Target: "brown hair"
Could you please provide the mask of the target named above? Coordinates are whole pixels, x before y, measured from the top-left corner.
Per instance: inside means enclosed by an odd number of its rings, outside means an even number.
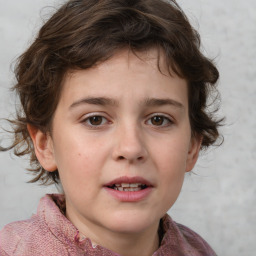
[[[216,83],[219,75],[217,69],[211,61],[200,53],[200,38],[197,32],[193,29],[184,13],[174,0],[167,2],[163,0],[70,0],[65,4],[44,24],[35,40],[25,53],[19,57],[15,71],[17,82],[14,88],[18,95],[21,103],[16,120],[9,120],[13,126],[14,139],[12,145],[7,148],[1,148],[2,151],[12,149],[17,156],[30,155],[31,170],[36,176],[31,182],[41,181],[44,185],[50,182],[59,183],[58,171],[48,172],[42,168],[36,157],[31,139],[27,129],[27,124],[31,124],[46,133],[50,130],[51,120],[57,106],[61,90],[61,83],[67,71],[71,69],[87,69],[110,58],[119,50],[123,48],[128,48],[135,52],[152,48],[156,48],[164,53],[167,64],[176,74],[188,81],[189,95],[189,115],[192,133],[202,136],[202,148],[206,148],[215,142],[219,136],[218,127],[221,121],[214,118],[214,113],[209,111],[207,103],[212,91],[216,91]]]

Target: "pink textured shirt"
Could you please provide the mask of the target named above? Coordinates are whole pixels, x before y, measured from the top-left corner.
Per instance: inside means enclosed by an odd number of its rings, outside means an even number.
[[[47,255],[74,256],[78,255],[99,256],[117,256],[119,255],[109,250],[98,245],[94,247],[88,238],[79,239],[79,232],[75,226],[67,219],[63,213],[65,210],[65,203],[64,196],[55,194],[53,195],[47,195],[41,199],[38,209],[37,214],[32,216],[30,220],[16,222],[6,225],[0,233],[0,256],[9,256],[13,255],[22,256],[43,256]],[[161,221],[163,236],[160,247],[152,256],[217,256],[209,246],[201,237],[191,230],[184,226],[176,223],[167,215]]]

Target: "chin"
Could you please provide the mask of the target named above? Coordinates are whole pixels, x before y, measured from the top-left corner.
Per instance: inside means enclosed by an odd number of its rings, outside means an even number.
[[[135,211],[131,212],[125,211],[127,212],[122,212],[117,214],[113,214],[112,217],[113,217],[111,223],[110,222],[111,230],[112,230],[116,232],[123,233],[138,233],[142,232],[147,229],[158,224],[161,218],[161,216],[153,218],[152,214],[144,214],[138,211],[138,212]]]

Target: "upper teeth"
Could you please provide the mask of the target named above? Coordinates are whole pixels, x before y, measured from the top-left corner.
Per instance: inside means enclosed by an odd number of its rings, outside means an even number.
[[[137,188],[143,185],[142,183],[122,183],[120,184],[115,184],[116,187],[131,188]]]

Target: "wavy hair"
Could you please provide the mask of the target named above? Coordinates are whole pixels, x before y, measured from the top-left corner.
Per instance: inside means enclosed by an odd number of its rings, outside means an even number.
[[[213,62],[200,52],[200,37],[196,30],[191,26],[186,16],[175,1],[153,0],[70,0],[60,7],[42,27],[33,43],[19,58],[16,65],[15,72],[17,83],[13,88],[19,97],[20,105],[15,119],[9,120],[12,124],[14,137],[11,146],[0,149],[4,151],[14,149],[14,154],[18,156],[29,155],[31,167],[30,169],[35,175],[31,182],[39,181],[43,184],[59,183],[58,169],[54,172],[48,172],[40,165],[35,154],[33,144],[27,129],[29,123],[46,133],[50,130],[51,122],[58,103],[61,91],[61,84],[67,71],[77,69],[87,69],[112,57],[118,50],[127,48],[135,52],[156,48],[164,53],[167,66],[173,71],[188,82],[189,102],[189,118],[193,135],[198,135],[202,137],[202,148],[206,148],[215,143],[220,136],[218,130],[222,120],[215,117],[215,112],[209,110],[208,100],[216,89],[216,85],[219,75],[218,71]]]

